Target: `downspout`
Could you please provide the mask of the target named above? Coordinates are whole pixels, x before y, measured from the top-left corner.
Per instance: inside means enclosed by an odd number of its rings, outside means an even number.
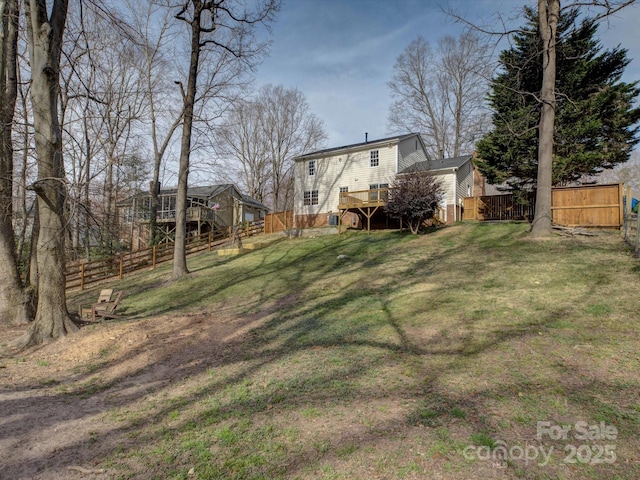
[[[454,198],[453,196],[454,204],[454,222],[458,221],[457,220],[457,168],[453,168],[454,176],[454,183],[453,188]]]

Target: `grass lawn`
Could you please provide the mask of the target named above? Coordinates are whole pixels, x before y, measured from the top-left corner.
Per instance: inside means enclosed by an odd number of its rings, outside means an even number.
[[[565,479],[640,479],[640,264],[622,243],[618,232],[604,232],[598,236],[534,241],[527,238],[528,225],[469,223],[417,237],[396,232],[356,233],[285,241],[242,257],[224,258],[206,254],[189,259],[190,277],[168,284],[169,265],[112,285],[125,290],[126,319],[83,328],[75,340],[60,342],[61,353],[54,359],[34,351],[22,359],[48,373],[41,385],[70,402],[100,400],[100,427],[86,434],[97,450],[87,456],[111,478],[240,479],[459,479],[482,478]],[[69,297],[70,310],[96,296],[99,288]],[[91,337],[94,347],[78,353]]]

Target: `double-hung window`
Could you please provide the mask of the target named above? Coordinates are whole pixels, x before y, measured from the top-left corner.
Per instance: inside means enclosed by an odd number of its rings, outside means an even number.
[[[371,151],[370,152],[370,167],[375,167],[379,166],[379,151],[377,150],[373,150]]]
[[[310,176],[314,176],[316,172],[316,160],[310,160],[308,163],[308,175]]]
[[[303,204],[306,206],[314,205],[318,205],[318,190],[314,190],[310,191],[304,191],[303,194]]]
[[[386,201],[387,192],[380,192],[379,189],[388,189],[389,185],[387,182],[383,184],[370,184],[369,187],[370,191],[369,196],[369,201],[377,201],[380,199]]]

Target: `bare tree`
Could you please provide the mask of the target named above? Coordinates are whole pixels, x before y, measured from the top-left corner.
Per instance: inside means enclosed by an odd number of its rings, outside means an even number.
[[[627,186],[632,187],[634,197],[640,197],[640,152],[634,151],[631,155],[631,159],[626,163],[618,165],[612,169],[605,170],[597,176],[598,183],[623,183]]]
[[[95,108],[100,124],[97,137],[105,157],[104,182],[103,232],[102,241],[107,251],[112,252],[114,239],[117,239],[115,207],[118,185],[115,181],[117,174],[129,152],[136,126],[145,114],[145,109],[147,104],[143,78],[140,75],[137,66],[141,61],[140,51],[125,38],[116,36],[109,43],[99,50],[94,52],[97,79],[96,86],[98,90]],[[97,31],[99,38],[107,37],[106,31]]]
[[[473,149],[473,145],[483,132],[486,114],[482,103],[487,90],[488,80],[492,72],[489,60],[490,48],[478,35],[468,32],[457,38],[447,36],[440,40],[436,52],[424,38],[419,37],[409,44],[396,61],[392,78],[388,85],[395,100],[391,107],[388,122],[389,129],[397,133],[420,132],[426,143],[431,156],[447,155],[458,156]]]
[[[64,204],[66,186],[62,153],[61,129],[59,124],[57,106],[59,87],[59,71],[63,33],[65,28],[68,4],[66,0],[54,0],[50,7],[45,0],[25,0],[25,4],[31,72],[31,100],[33,111],[36,149],[38,161],[38,177],[33,187],[38,197],[39,233],[37,248],[38,282],[38,299],[35,320],[26,344],[42,343],[57,338],[77,329],[67,312],[64,269],[64,243],[65,237]]]
[[[236,103],[227,117],[225,123],[219,130],[220,143],[218,147],[221,154],[230,158],[231,162],[227,167],[235,172],[240,179],[241,185],[246,193],[260,202],[265,202],[268,192],[268,183],[270,175],[268,151],[261,126],[261,105],[256,101],[249,100]]]
[[[293,189],[292,178],[293,159],[297,156],[320,147],[327,137],[322,121],[310,111],[304,95],[296,89],[287,89],[282,86],[267,85],[260,89],[255,98],[235,105],[220,131],[222,154],[228,156],[239,175],[248,194],[260,201],[271,205],[274,210],[285,210],[292,207]]]
[[[15,324],[25,323],[29,316],[27,298],[22,288],[18,272],[13,224],[13,183],[14,167],[12,134],[14,115],[18,89],[17,72],[18,48],[18,16],[19,12],[17,0],[0,0],[0,262],[3,266],[3,273],[0,277],[0,322]]]
[[[265,85],[259,93],[258,102],[262,105],[261,112],[261,118],[263,137],[270,160],[271,186],[272,205],[275,210],[284,210],[292,208],[293,198],[293,177],[292,173],[295,157],[318,148],[327,138],[322,121],[310,111],[304,95],[298,89],[287,89],[282,86]]]
[[[226,2],[222,0],[185,0],[175,17],[188,25],[190,34],[190,58],[186,88],[182,88],[183,104],[183,120],[176,206],[176,224],[174,257],[172,279],[178,279],[188,273],[185,248],[186,240],[186,221],[187,191],[195,107],[197,94],[201,52],[206,46],[232,55],[250,69],[264,51],[265,45],[255,41],[252,34],[255,27],[259,24],[267,25],[273,18],[280,6],[280,0],[257,0],[253,11],[249,11],[243,2]]]
[[[183,106],[175,107],[180,104],[175,91],[174,79],[167,75],[167,70],[172,68],[167,58],[171,55],[170,45],[175,39],[175,34],[171,28],[173,16],[171,12],[170,0],[158,3],[149,1],[142,15],[140,12],[140,3],[135,0],[129,0],[127,6],[132,18],[134,32],[140,39],[143,59],[139,64],[140,74],[144,78],[148,113],[148,123],[153,151],[153,162],[151,186],[150,219],[150,244],[155,245],[159,240],[157,233],[157,217],[161,167],[165,156],[175,132],[181,124],[183,116]]]

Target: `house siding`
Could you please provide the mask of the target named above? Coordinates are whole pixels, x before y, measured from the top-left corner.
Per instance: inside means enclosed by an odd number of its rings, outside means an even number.
[[[427,159],[426,155],[420,141],[417,136],[402,140],[399,144],[398,151],[398,167],[397,171],[401,171],[417,163],[426,161]]]
[[[422,142],[418,134],[410,134],[351,146],[311,153],[296,159],[294,171],[294,220],[298,228],[326,225],[330,214],[339,214],[338,207],[340,188],[345,187],[349,192],[369,190],[371,185],[392,184],[397,173],[417,163],[426,163],[428,159]],[[453,202],[453,190],[456,184],[453,170],[442,171],[443,186]],[[304,205],[304,192],[316,192],[318,201],[317,205]],[[371,150],[377,150],[379,162],[377,167],[370,167],[370,154]],[[344,218],[343,223],[354,225],[357,220],[357,215],[351,215],[355,218]],[[313,175],[309,175],[309,161],[315,162]],[[443,202],[443,208],[450,201]]]
[[[473,196],[474,179],[473,176],[473,167],[470,160],[459,168],[456,172],[456,178],[457,184],[456,193],[457,199],[454,199],[459,206],[462,202],[462,198]]]
[[[315,175],[311,176],[308,172],[309,159],[296,160],[295,175],[294,215],[314,215],[338,211],[339,191],[341,187],[347,187],[349,191],[368,190],[371,184],[391,183],[395,177],[398,154],[397,145],[393,144],[377,145],[356,151],[343,152],[318,158],[312,158],[316,163]],[[304,205],[304,192],[318,190],[318,205]],[[371,150],[378,150],[379,165],[375,167],[370,167],[370,154]]]
[[[451,171],[445,171],[443,172],[434,174],[435,178],[439,180],[444,191],[444,196],[441,202],[442,206],[455,203],[454,189],[455,175],[453,175]]]

